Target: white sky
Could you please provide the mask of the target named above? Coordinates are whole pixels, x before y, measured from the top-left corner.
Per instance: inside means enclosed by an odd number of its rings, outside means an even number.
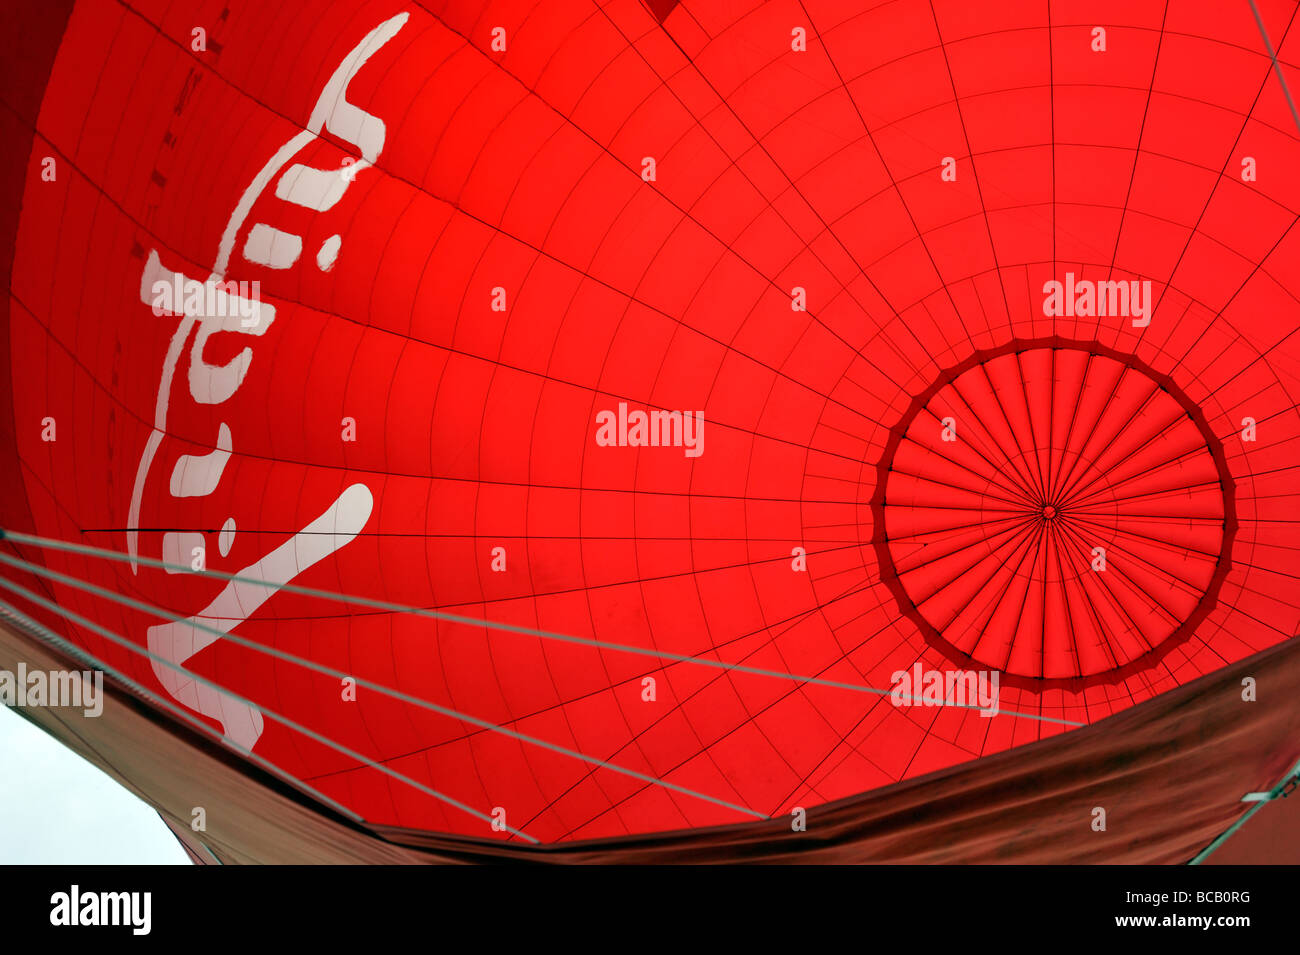
[[[155,811],[103,773],[7,707],[0,704],[0,864],[190,864],[187,856]]]

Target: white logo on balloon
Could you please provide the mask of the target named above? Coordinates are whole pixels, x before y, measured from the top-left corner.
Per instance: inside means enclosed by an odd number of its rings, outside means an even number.
[[[274,154],[243,193],[223,232],[216,261],[205,286],[206,295],[176,303],[182,318],[166,353],[156,406],[154,427],[139,463],[130,505],[127,542],[133,572],[137,572],[138,528],[144,486],[166,429],[170,391],[184,345],[196,325],[199,329],[189,352],[188,383],[190,396],[200,404],[218,405],[229,399],[243,383],[253,356],[248,346],[225,365],[211,365],[202,357],[208,338],[220,331],[262,336],[275,318],[274,305],[238,299],[224,279],[238,235],[257,198],[278,175],[275,194],[281,200],[322,213],[337,203],[360,172],[374,164],[384,146],[385,124],[347,101],[347,87],[366,61],[396,35],[409,17],[405,12],[376,27],[348,54],[325,86],[305,127]],[[301,532],[236,575],[264,583],[230,582],[205,609],[189,618],[148,628],[148,647],[154,655],[179,666],[220,637],[193,627],[194,622],[228,634],[296,576],[353,540],[364,527],[372,511],[373,497],[366,484],[353,484]],[[251,750],[264,731],[261,711],[171,668],[155,658],[152,668],[165,690],[184,706],[221,722],[226,740],[245,750]],[[181,455],[173,470],[168,491],[177,498],[206,496],[216,489],[233,448],[231,429],[222,422],[213,451],[205,455]],[[274,269],[288,269],[298,262],[302,251],[302,238],[259,222],[252,226],[242,252],[245,260]],[[363,158],[354,162],[349,159],[337,170],[321,170],[298,164],[283,168],[327,126],[332,134],[356,146]],[[142,277],[141,300],[153,305],[155,282],[175,283],[181,289],[189,279],[164,267],[156,251],[150,251]],[[202,545],[202,534],[168,532],[161,541],[164,559],[171,561]],[[332,268],[341,244],[340,235],[328,238],[315,257],[321,270]],[[231,518],[220,531],[219,550],[228,554],[236,528]],[[211,316],[203,302],[215,303]]]

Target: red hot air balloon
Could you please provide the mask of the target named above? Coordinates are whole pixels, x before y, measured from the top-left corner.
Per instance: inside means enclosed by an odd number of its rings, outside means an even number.
[[[1291,539],[1300,457],[1300,257],[1294,177],[1300,141],[1289,98],[1295,10],[1209,4],[759,3],[325,3],[193,5],[82,0],[64,12],[29,13],[33,40],[9,79],[21,165],[5,182],[12,253],[4,322],[3,660],[26,654],[104,669],[114,692],[99,755],[158,805],[199,859],[758,859],[953,861],[1189,861],[1243,815],[1242,793],[1279,794],[1294,768],[1298,554]],[[209,833],[187,825],[198,792],[225,808]]]

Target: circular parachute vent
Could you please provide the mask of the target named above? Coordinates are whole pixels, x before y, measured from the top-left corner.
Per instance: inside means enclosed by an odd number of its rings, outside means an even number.
[[[1048,340],[1012,343],[974,355],[942,375],[913,401],[880,460],[875,508],[878,559],[903,613],[952,658],[1036,681],[1110,677],[1149,665],[1195,627],[1213,607],[1229,565],[1235,524],[1233,481],[1220,443],[1197,406],[1169,380],[1130,355],[1092,343]]]

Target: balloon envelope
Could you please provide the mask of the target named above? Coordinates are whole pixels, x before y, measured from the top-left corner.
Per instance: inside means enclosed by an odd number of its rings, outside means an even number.
[[[71,10],[32,108],[8,296],[7,367],[13,426],[4,478],[4,527],[121,556],[19,544],[8,553],[97,588],[5,571],[77,618],[0,594],[147,692],[150,701],[374,827],[529,844],[634,836],[782,818],[1098,724],[1290,639],[1300,616],[1294,600],[1300,242],[1295,231],[1297,130],[1251,12],[1207,3],[1127,3],[1110,9],[953,3],[815,4],[492,4],[230,4],[223,13],[85,0]],[[1286,61],[1289,13],[1264,10],[1264,26]]]

